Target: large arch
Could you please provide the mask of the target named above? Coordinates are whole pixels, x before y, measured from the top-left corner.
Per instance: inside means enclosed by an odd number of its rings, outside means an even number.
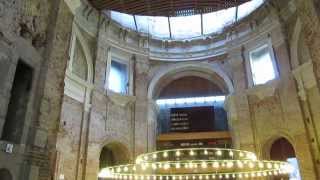
[[[13,180],[13,178],[9,170],[5,169],[0,169],[0,179],[3,180]]]
[[[93,67],[93,61],[92,57],[93,57],[87,41],[86,41],[84,36],[82,34],[77,24],[75,23],[74,22],[73,28],[75,35],[76,39],[79,40],[80,46],[82,49],[84,53],[87,64],[87,79],[88,83],[93,83],[94,70]]]
[[[159,94],[159,91],[173,80],[180,78],[184,76],[196,76],[204,78],[215,83],[219,86],[227,91],[226,93],[230,94],[234,92],[234,90],[232,82],[228,75],[226,74],[218,64],[200,63],[187,63],[185,64],[178,64],[167,66],[161,67],[158,71],[153,77],[149,84],[148,89],[148,99],[152,99]]]

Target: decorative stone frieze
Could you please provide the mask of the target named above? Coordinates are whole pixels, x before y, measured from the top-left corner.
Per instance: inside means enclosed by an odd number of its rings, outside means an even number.
[[[113,92],[108,90],[107,93],[107,97],[115,104],[120,106],[125,107],[131,104],[136,100],[135,96],[121,94]]]
[[[316,86],[317,84],[317,83],[314,71],[313,63],[310,60],[309,62],[302,64],[292,71],[293,75],[295,78],[298,85],[299,93],[298,91],[299,96],[303,101],[307,100],[306,91],[304,90],[310,89]]]
[[[274,96],[277,88],[279,84],[279,81],[277,80],[273,80],[265,84],[261,85],[257,85],[247,90],[247,94],[256,96],[259,100],[262,100],[268,97],[270,97]]]

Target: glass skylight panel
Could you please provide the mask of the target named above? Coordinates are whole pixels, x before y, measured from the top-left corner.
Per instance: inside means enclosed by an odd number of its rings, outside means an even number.
[[[250,52],[250,62],[252,75],[253,81],[255,85],[262,84],[263,84],[269,81],[270,80],[275,79],[276,75],[275,69],[270,52],[269,47],[266,45],[262,46],[257,49]]]
[[[151,21],[149,16],[140,16],[136,15],[135,17],[137,25],[137,29],[139,32],[148,33],[149,33],[150,29],[149,31],[150,27],[150,21]]]
[[[264,0],[252,0],[250,1],[249,1],[239,6],[238,7],[238,17],[237,15],[238,19],[236,20],[240,20],[247,16],[259,7],[264,3]]]
[[[152,36],[155,37],[167,39],[170,38],[169,26],[168,22],[168,18],[166,17],[154,16],[156,17],[150,16],[137,16],[139,15],[135,16],[138,30],[139,32],[148,33]]]
[[[203,30],[204,34],[218,33],[223,31],[223,30],[226,26],[230,25],[235,22],[236,14],[236,9],[237,8],[233,7],[231,8],[230,8],[211,13],[203,14]]]
[[[175,17],[170,17],[170,23],[172,38],[177,39],[183,39],[190,38],[194,37],[201,36],[201,15],[195,15],[191,16],[187,16]]]
[[[162,39],[184,39],[193,38],[201,36],[201,25],[203,26],[203,34],[221,33],[226,26],[233,24],[236,20],[240,20],[247,16],[263,4],[265,0],[252,0],[238,6],[238,13],[235,7],[225,9],[210,13],[204,14],[202,20],[203,20],[202,25],[201,22],[201,15],[184,16],[174,17],[169,17],[170,25],[169,27],[168,17],[131,15],[114,11],[110,11],[111,18],[122,26],[131,29],[136,30],[143,33],[150,34],[152,37]],[[172,36],[170,38],[170,31]]]
[[[134,19],[135,18],[131,15],[127,14],[114,11],[111,11],[110,14],[111,14],[111,18],[121,25],[127,28],[129,28],[135,30],[136,30]]]

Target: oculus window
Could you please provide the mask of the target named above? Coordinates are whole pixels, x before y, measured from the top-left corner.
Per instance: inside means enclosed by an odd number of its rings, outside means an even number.
[[[267,82],[276,78],[276,72],[275,63],[273,60],[272,56],[271,51],[268,45],[264,45],[250,52],[249,57],[250,55],[250,64],[253,82],[254,85],[264,84]]]
[[[115,60],[112,60],[110,70],[108,82],[108,88],[116,93],[127,94],[128,90],[128,71],[127,64],[125,64]]]
[[[170,39],[179,40],[197,38],[208,35],[213,34],[218,34],[222,32],[224,28],[229,26],[238,21],[248,16],[257,9],[262,6],[265,0],[251,0],[236,7],[232,7],[224,9],[214,12],[195,15],[185,16],[170,17],[158,16],[144,16],[128,14],[118,12],[114,11],[106,11],[105,13],[118,24],[126,28],[142,33],[151,35],[151,37],[159,39]]]

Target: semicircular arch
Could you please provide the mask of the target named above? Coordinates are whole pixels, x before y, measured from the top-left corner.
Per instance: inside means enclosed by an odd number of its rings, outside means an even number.
[[[184,76],[196,76],[207,79],[212,82],[217,84],[220,88],[224,89],[228,94],[233,94],[234,90],[232,82],[228,75],[226,74],[218,64],[200,63],[188,63],[186,64],[176,64],[174,65],[161,67],[158,71],[153,77],[149,84],[148,89],[148,98],[153,99],[157,96],[162,88],[174,80],[180,78]]]

